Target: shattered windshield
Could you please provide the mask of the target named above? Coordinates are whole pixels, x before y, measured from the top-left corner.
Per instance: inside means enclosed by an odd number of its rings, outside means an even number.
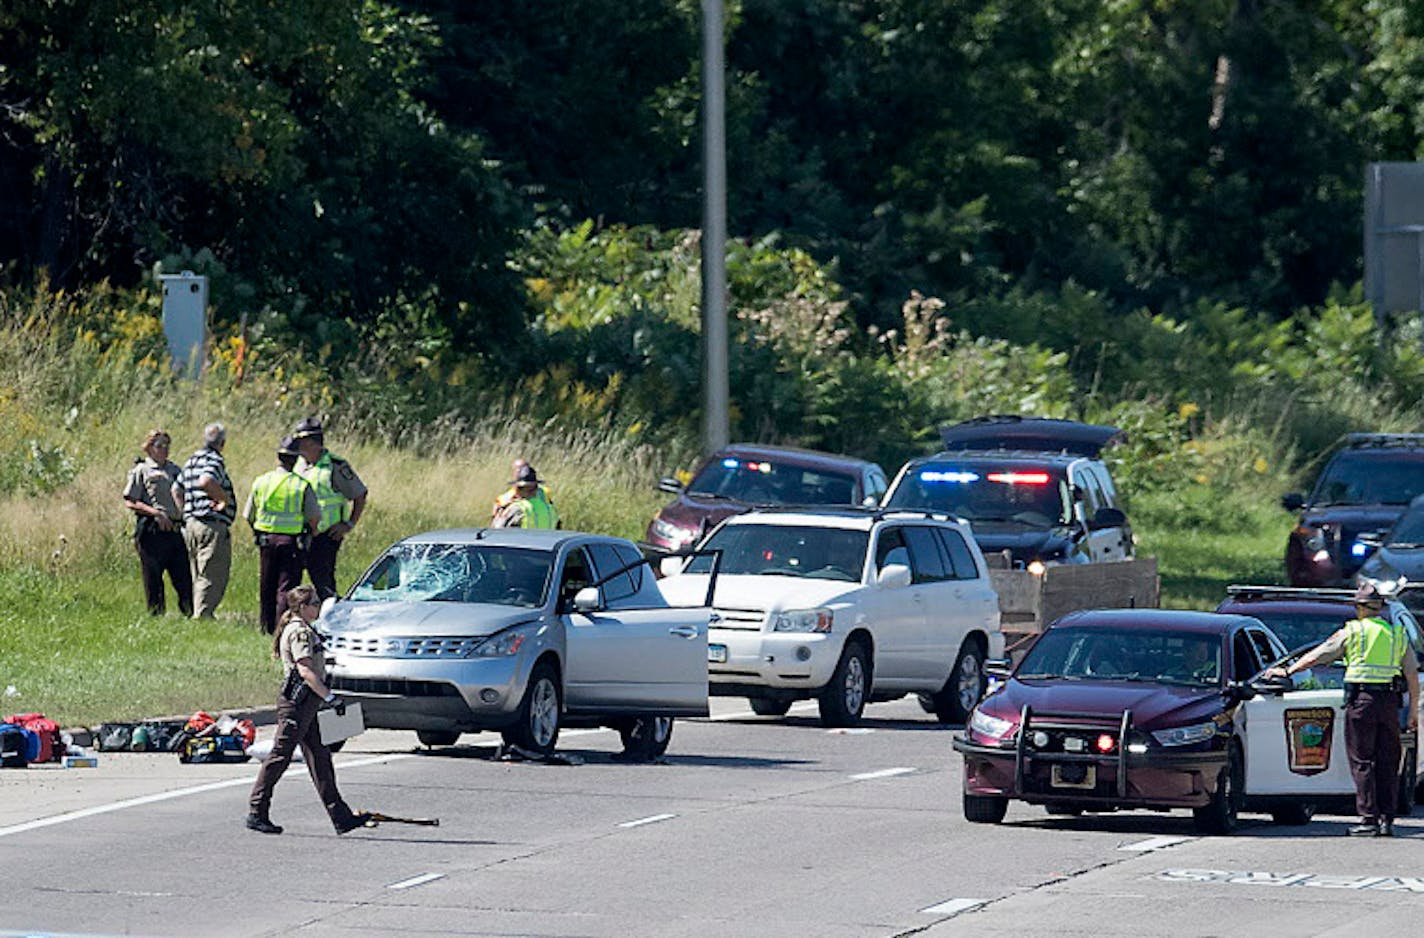
[[[472,544],[418,544],[399,544],[392,548],[374,565],[354,588],[349,599],[355,601],[382,602],[437,602],[482,603],[531,608],[542,607],[552,554],[543,551]]]

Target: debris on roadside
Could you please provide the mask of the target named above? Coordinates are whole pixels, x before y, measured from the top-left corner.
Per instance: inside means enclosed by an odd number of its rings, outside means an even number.
[[[31,764],[61,761],[66,752],[66,741],[61,736],[58,724],[40,713],[27,713],[7,716],[0,725],[0,768],[24,768]]]

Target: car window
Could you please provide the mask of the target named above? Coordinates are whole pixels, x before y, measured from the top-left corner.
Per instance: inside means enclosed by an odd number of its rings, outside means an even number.
[[[930,528],[923,526],[914,525],[903,528],[912,561],[913,583],[941,582],[950,578],[949,573],[946,569],[940,545]]]
[[[899,526],[881,528],[877,542],[875,567],[877,572],[892,564],[910,565],[908,551],[905,546],[904,534]]]
[[[865,478],[865,497],[874,499],[877,505],[889,486],[884,475],[880,470],[873,468],[867,471]]]
[[[614,550],[620,561],[620,565],[625,566],[635,563],[639,564],[630,568],[627,574],[635,594],[643,589],[645,575],[650,575],[648,564],[638,562],[644,560],[643,556],[636,548],[626,544],[614,544]]]
[[[813,470],[770,460],[726,456],[714,458],[702,468],[687,487],[688,495],[732,499],[752,504],[849,505],[854,503],[855,477],[848,474]]]
[[[1081,488],[1085,497],[1087,515],[1090,519],[1100,507],[1105,507],[1105,501],[1097,478],[1086,464],[1081,464],[1076,468],[1073,478],[1074,484]]]
[[[1424,494],[1424,455],[1417,453],[1388,452],[1377,450],[1345,450],[1335,456],[1322,473],[1310,498],[1313,506],[1376,504],[1408,505],[1416,496]]]
[[[1247,680],[1254,676],[1262,670],[1264,666],[1260,661],[1245,629],[1237,632],[1233,640],[1233,679],[1239,681]]]
[[[357,602],[460,602],[533,607],[542,606],[551,557],[546,551],[478,545],[417,543],[397,545],[389,550],[353,587],[350,599]]]
[[[1015,674],[1019,680],[1065,678],[1154,682],[1192,686],[1215,686],[1220,683],[1222,646],[1218,635],[1153,629],[1055,628],[1043,633],[1029,650]]]
[[[1256,629],[1249,629],[1247,633],[1257,655],[1258,660],[1265,666],[1271,664],[1281,655],[1272,644],[1267,633]]]
[[[563,571],[560,578],[559,597],[561,602],[569,602],[576,593],[594,582],[594,570],[583,548],[574,548],[566,554]]]
[[[951,575],[957,579],[977,579],[980,574],[971,551],[958,531],[937,526],[934,530],[941,541],[950,560]]]
[[[861,581],[869,535],[867,531],[804,525],[780,524],[727,524],[718,529],[702,547],[722,550],[719,575],[772,575],[852,582]],[[710,573],[712,558],[706,554],[693,558],[684,571],[690,573]]]
[[[625,565],[610,543],[596,543],[589,546],[589,551],[600,581]],[[627,598],[635,592],[631,579],[626,572],[604,583],[601,588],[603,601],[610,605]]]
[[[1100,463],[1093,463],[1089,466],[1098,479],[1105,506],[1112,507],[1117,507],[1116,490],[1106,466]]]

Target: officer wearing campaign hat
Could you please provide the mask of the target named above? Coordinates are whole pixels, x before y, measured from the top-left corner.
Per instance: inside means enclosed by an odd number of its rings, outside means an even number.
[[[320,518],[319,504],[315,491],[309,482],[294,471],[299,454],[295,440],[289,436],[281,440],[277,449],[278,467],[258,477],[254,482],[243,514],[252,529],[260,557],[259,602],[261,627],[266,634],[273,634],[279,617],[286,611],[286,594],[301,583],[309,536],[316,531]]]
[[[1381,617],[1387,602],[1375,584],[1364,581],[1353,596],[1358,616],[1287,668],[1271,668],[1266,675],[1286,677],[1315,666],[1344,658],[1346,699],[1345,716],[1345,739],[1361,822],[1346,831],[1353,836],[1392,836],[1398,789],[1398,771],[1402,747],[1399,720],[1403,689],[1409,692],[1408,730],[1416,731],[1420,698],[1417,660],[1404,627]]]
[[[560,526],[558,514],[542,489],[540,480],[535,469],[526,463],[517,472],[511,483],[515,497],[498,513],[490,525],[497,528],[510,527],[553,529]]]
[[[298,422],[292,434],[301,457],[297,470],[311,485],[315,492],[319,508],[319,522],[307,554],[306,565],[309,577],[323,600],[337,594],[336,577],[337,557],[342,541],[356,525],[363,513],[367,499],[367,489],[348,461],[331,453],[324,445],[324,429],[320,419],[309,417]]]

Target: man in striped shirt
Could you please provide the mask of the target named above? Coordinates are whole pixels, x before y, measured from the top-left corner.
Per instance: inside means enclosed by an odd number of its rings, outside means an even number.
[[[204,445],[187,460],[173,489],[174,496],[183,513],[183,537],[188,550],[193,584],[193,618],[211,618],[222,599],[228,583],[231,563],[231,524],[235,516],[234,489],[221,454],[227,437],[222,423],[212,423],[204,428]]]

